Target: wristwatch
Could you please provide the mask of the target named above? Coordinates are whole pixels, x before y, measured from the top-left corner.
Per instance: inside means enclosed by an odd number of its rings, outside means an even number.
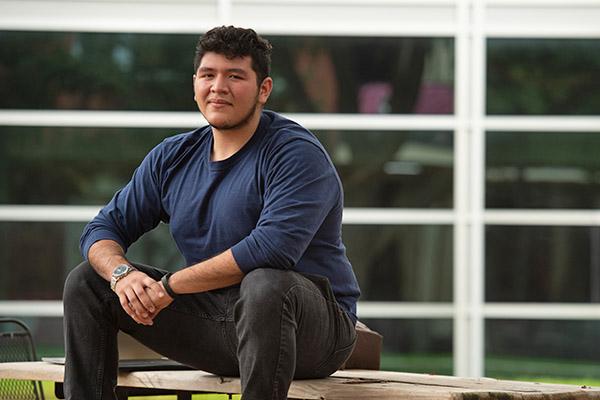
[[[126,276],[130,273],[136,269],[131,266],[126,264],[119,264],[113,271],[111,277],[110,283],[110,287],[112,291],[115,291],[115,288],[118,281]]]

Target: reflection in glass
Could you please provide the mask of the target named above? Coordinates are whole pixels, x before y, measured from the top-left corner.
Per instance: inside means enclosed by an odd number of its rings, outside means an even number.
[[[451,208],[453,201],[453,145],[451,132],[391,132],[321,131],[316,133],[319,140],[323,143],[335,164],[344,186],[346,207],[390,207]]]
[[[600,348],[597,344],[600,333],[600,321],[505,320],[488,320],[485,327],[486,339],[485,376],[499,378],[537,381],[550,378],[577,378],[580,385],[586,383],[585,379],[600,379]]]
[[[359,317],[367,326],[383,335],[383,349],[381,359],[381,369],[386,370],[407,372],[452,375],[452,321],[445,319],[422,320],[416,319],[365,319]]]
[[[39,32],[19,32],[3,31],[0,35],[0,108],[23,109],[76,109],[196,111],[192,93],[193,55],[198,35],[118,33]],[[266,36],[274,44],[273,63],[274,90],[267,107],[281,112],[342,113],[419,113],[448,114],[453,112],[453,39],[444,38],[334,37]]]
[[[176,111],[196,109],[192,94],[193,56],[196,40],[196,35],[112,33],[42,32],[6,32],[0,32],[0,69],[3,75],[0,91],[0,108],[34,109],[163,110]]]
[[[486,301],[493,302],[600,302],[600,227],[544,226],[487,226],[486,231]]]
[[[337,37],[269,37],[274,47],[273,64],[274,91],[268,106],[276,110],[291,112],[332,113],[393,113],[448,114],[453,112],[453,88],[454,52],[452,39],[444,38]]]
[[[0,222],[0,264],[8,267],[0,269],[0,300],[60,300],[65,279],[69,271],[81,262],[82,258],[79,252],[79,239],[85,223],[23,222]],[[128,258],[133,261],[153,265],[166,270],[174,270],[183,267],[183,260],[179,255],[168,230],[168,226],[162,224],[146,235],[129,249]]]
[[[488,132],[486,142],[486,207],[491,208],[557,208],[596,209],[600,207],[600,159],[598,155],[600,148],[600,132],[587,132],[583,133],[573,132],[558,133],[526,132]]]
[[[452,227],[436,225],[413,226],[377,225],[343,225],[343,240],[347,248],[347,254],[354,268],[362,293],[360,301],[452,301],[452,262],[453,258],[452,241]]]
[[[487,114],[542,115],[600,115],[600,41],[593,39],[487,39]]]
[[[106,203],[118,189],[124,185],[147,152],[167,136],[179,132],[183,129],[81,128],[0,127],[0,204],[50,204],[101,205]],[[453,162],[452,134],[448,132],[380,132],[323,131],[316,133],[329,152],[340,174],[345,190],[345,206],[350,207],[391,207],[452,208]]]
[[[183,130],[163,129],[92,128],[51,127],[47,128],[29,127],[0,127],[0,203],[9,204],[58,204],[81,205],[102,205],[108,202],[116,191],[128,181],[143,158],[152,148],[166,137]]]

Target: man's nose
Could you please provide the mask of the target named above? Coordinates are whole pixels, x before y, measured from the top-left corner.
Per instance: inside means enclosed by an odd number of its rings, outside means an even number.
[[[222,75],[223,74],[218,74],[213,81],[213,86],[212,84],[211,90],[215,92],[224,92],[228,90],[228,88],[226,76]]]

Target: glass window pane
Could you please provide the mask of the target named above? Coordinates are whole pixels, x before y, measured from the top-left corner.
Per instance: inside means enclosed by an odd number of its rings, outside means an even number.
[[[115,192],[130,179],[135,169],[150,149],[168,136],[183,130],[163,129],[98,128],[29,127],[0,127],[0,203],[11,204],[48,204],[101,205],[107,203]]]
[[[600,227],[546,226],[487,226],[486,231],[486,301],[495,302],[600,302]]]
[[[349,259],[352,263],[362,291],[361,301],[452,301],[452,262],[453,258],[452,241],[452,227],[437,225],[411,226],[378,225],[343,225],[343,237]]]
[[[315,134],[325,146],[336,166],[344,186],[346,207],[388,207],[451,208],[453,201],[453,145],[451,132],[398,132],[322,131]]]
[[[0,269],[0,300],[61,300],[64,281],[69,271],[82,261],[79,251],[79,239],[85,223],[21,222],[0,222],[0,265],[7,266]],[[133,261],[145,263],[169,270],[181,268],[184,263],[175,246],[166,225],[162,224],[153,231],[146,235],[129,249],[128,258]]]
[[[192,111],[197,109],[192,94],[193,54],[198,35],[110,33],[48,32],[24,32],[0,31],[0,76],[4,84],[0,88],[0,108],[23,109],[98,109]],[[448,114],[453,112],[453,40],[449,38],[325,37],[284,36],[266,36],[274,45],[272,77],[276,80],[268,107],[282,112],[397,113],[425,113]]]
[[[381,358],[381,369],[385,370],[407,372],[452,375],[453,366],[452,355],[452,321],[445,319],[420,320],[416,319],[361,319],[367,326],[383,335],[383,348]]]
[[[36,127],[0,127],[0,204],[58,204],[101,205],[106,203],[118,189],[124,185],[147,152],[165,137],[183,131],[181,129],[86,128]],[[453,163],[452,134],[448,132],[382,132],[324,131],[316,133],[329,152],[340,174],[345,190],[345,205],[349,207],[398,207],[443,208],[452,206]]]
[[[32,335],[34,341],[37,358],[46,357],[64,357],[63,321],[62,317],[40,317],[18,316],[11,316],[6,318],[21,320],[28,327]],[[8,327],[14,329],[14,325],[10,324],[9,326],[4,326],[4,330]],[[8,398],[3,390],[3,398]],[[3,326],[0,326],[0,332],[3,332]],[[21,398],[27,398],[24,394]],[[47,393],[45,398],[49,398]],[[52,400],[54,397],[50,397]]]
[[[290,112],[339,113],[393,113],[448,114],[453,112],[454,62],[453,40],[448,38],[337,37],[269,37],[274,47],[273,64],[274,91],[268,106],[276,110]]]
[[[600,321],[506,320],[488,320],[486,323],[485,376],[497,378],[542,381],[550,378],[570,379],[581,386],[589,379],[600,379],[600,348],[597,344],[600,333]]]
[[[487,114],[548,115],[600,115],[600,41],[593,39],[487,39]]]
[[[600,158],[598,154],[600,147],[600,132],[579,133],[575,132],[561,133],[537,132],[488,132],[486,143],[486,206],[490,208],[554,208],[597,209],[600,205]]]
[[[196,35],[109,33],[46,32],[6,32],[0,32],[0,69],[4,76],[0,91],[0,108],[49,109],[91,109],[164,110],[177,111],[196,109],[192,94],[193,56],[196,40]]]

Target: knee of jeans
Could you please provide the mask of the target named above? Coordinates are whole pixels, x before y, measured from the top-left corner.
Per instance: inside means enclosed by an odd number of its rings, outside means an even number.
[[[68,275],[65,281],[63,293],[63,301],[68,301],[71,299],[78,299],[82,291],[89,287],[88,283],[90,279],[98,279],[93,275],[97,275],[90,264],[87,262],[83,262],[73,269]]]
[[[292,283],[291,271],[264,268],[260,268],[252,271],[247,274],[242,281],[240,289],[240,297],[246,306],[263,308],[269,306],[269,304],[281,304],[281,300],[285,295]]]

